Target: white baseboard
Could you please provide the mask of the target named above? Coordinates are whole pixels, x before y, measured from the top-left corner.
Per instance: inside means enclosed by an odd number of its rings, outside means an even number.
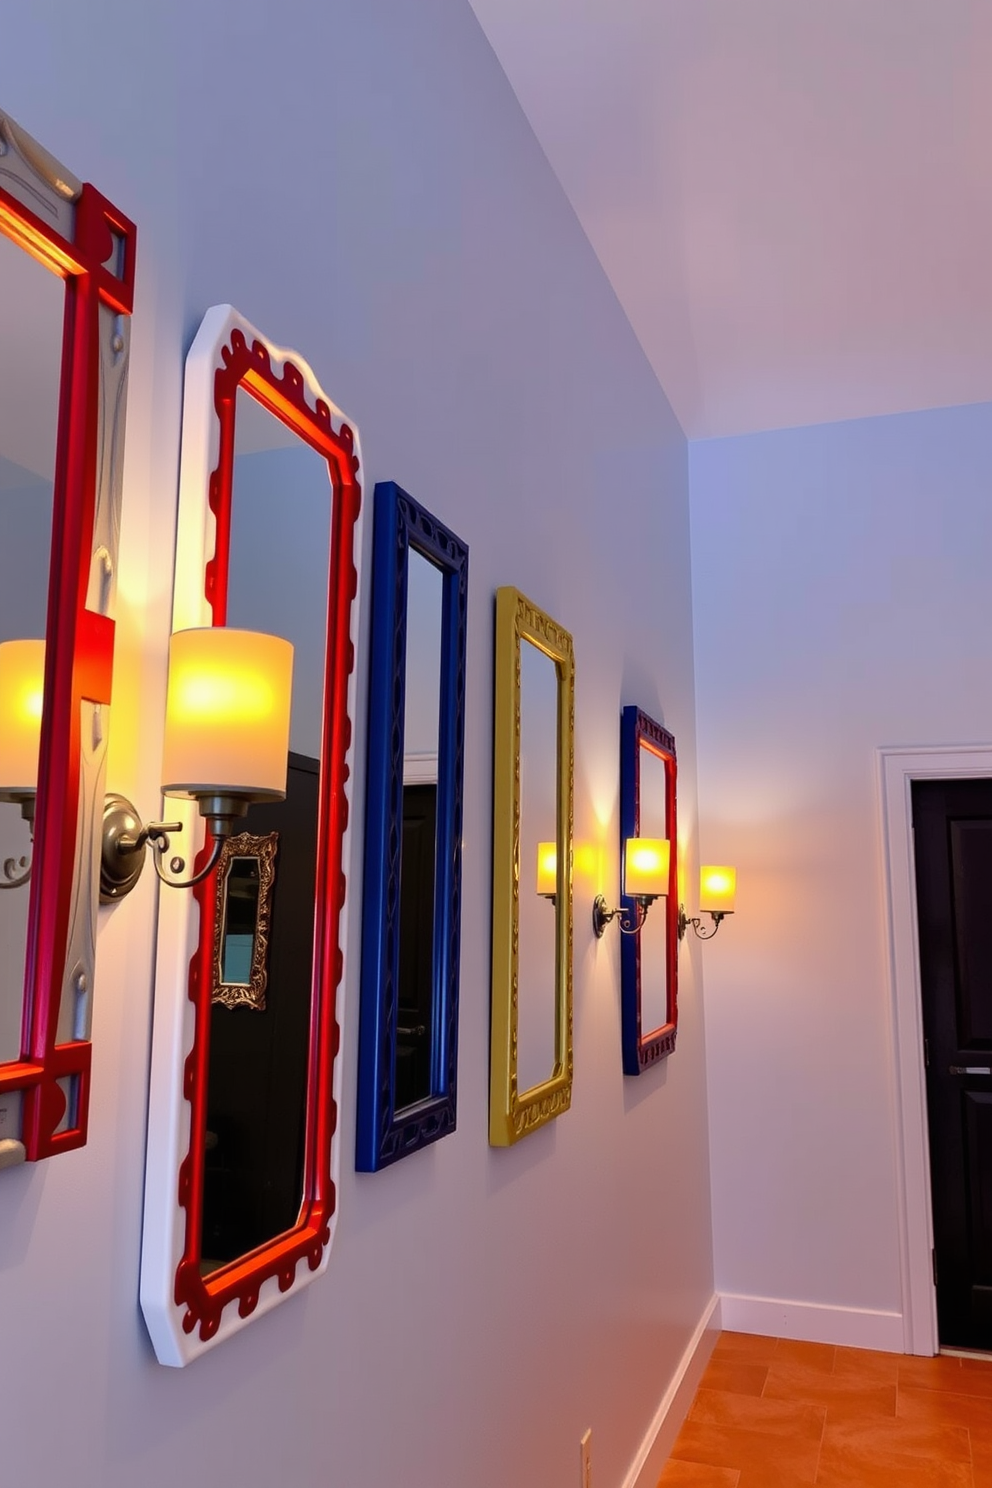
[[[621,1488],[655,1488],[695,1394],[721,1328],[721,1298],[714,1294],[695,1329],[624,1480]]]
[[[899,1353],[904,1352],[904,1323],[901,1313],[869,1310],[754,1296],[721,1293],[721,1320],[723,1329],[767,1336],[843,1345]]]

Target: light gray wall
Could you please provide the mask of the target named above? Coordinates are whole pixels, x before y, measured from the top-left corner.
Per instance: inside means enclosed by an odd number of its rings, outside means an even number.
[[[901,1309],[887,925],[875,756],[879,746],[989,743],[992,738],[992,504],[992,404],[978,405],[692,444],[693,570],[697,660],[702,854],[709,860],[738,863],[738,912],[705,954],[716,1270],[720,1291],[838,1308],[844,1328],[876,1328]]]
[[[667,1065],[634,1082],[620,1075],[617,935],[593,943],[588,912],[598,888],[615,897],[619,707],[636,701],[678,736],[682,821],[691,855],[695,801],[686,442],[465,0],[240,0],[134,6],[131,0],[31,0],[5,14],[0,90],[3,107],[138,221],[140,250],[127,442],[115,702],[108,783],[156,811],[184,354],[205,307],[228,299],[279,343],[298,348],[362,432],[366,483],[395,478],[471,546],[459,1124],[453,1137],[377,1176],[353,1173],[361,854],[353,862],[343,1047],[341,1218],[327,1276],[182,1373],[155,1363],[137,1309],[155,885],[148,873],[131,899],[100,916],[90,1145],[44,1166],[0,1175],[0,1312],[9,1367],[0,1399],[5,1477],[28,1486],[262,1488],[293,1480],[306,1488],[573,1488],[580,1433],[594,1426],[597,1482],[620,1482],[712,1291],[702,1024],[693,953],[684,956],[679,1051]],[[513,582],[574,633],[577,662],[576,838],[587,846],[576,881],[574,1098],[572,1112],[507,1152],[487,1148],[493,590]],[[362,681],[353,783],[361,832],[368,614],[357,660]]]

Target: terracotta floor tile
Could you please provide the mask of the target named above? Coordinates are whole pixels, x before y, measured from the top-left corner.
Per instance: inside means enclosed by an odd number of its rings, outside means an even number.
[[[739,1488],[740,1476],[739,1469],[714,1466],[670,1459],[663,1472],[658,1484],[658,1488]]]
[[[827,1374],[833,1371],[836,1352],[835,1346],[796,1340],[780,1339],[772,1361],[775,1365],[789,1363],[810,1371]]]
[[[987,1437],[971,1432],[971,1439],[974,1481],[977,1488],[988,1488],[992,1483],[992,1442]]]
[[[905,1356],[900,1359],[898,1374],[898,1383],[907,1387],[949,1392],[992,1395],[992,1373],[987,1376],[982,1365],[977,1374],[966,1375],[962,1367],[962,1361],[956,1357],[942,1356],[931,1358]]]
[[[877,1417],[892,1419],[896,1416],[896,1384],[863,1382],[859,1377],[846,1374],[825,1374],[794,1364],[773,1364],[769,1367],[763,1393],[763,1399],[791,1400],[826,1407],[827,1420],[836,1421]]]
[[[930,1424],[905,1420],[877,1421],[867,1423],[827,1423],[824,1432],[816,1481],[819,1488],[866,1488],[873,1483],[898,1484],[900,1488],[975,1488],[971,1465],[971,1449],[968,1431],[956,1426]]]
[[[823,1407],[813,1404],[745,1396],[727,1392],[699,1389],[690,1410],[688,1420],[699,1425],[759,1432],[776,1445],[783,1439],[819,1442],[822,1433],[825,1414]]]
[[[758,1485],[762,1488],[793,1488],[814,1483],[820,1445],[819,1440],[785,1435],[771,1437],[759,1430],[749,1430],[689,1420],[682,1428],[672,1455],[683,1460],[741,1469],[740,1485]]]
[[[699,1387],[760,1397],[768,1372],[768,1365],[753,1363],[730,1356],[725,1355],[718,1358],[711,1358]]]
[[[898,1418],[934,1424],[955,1425],[969,1430],[977,1438],[992,1445],[992,1398],[975,1395],[956,1394],[949,1391],[915,1389],[903,1386],[898,1391],[897,1414]]]
[[[886,1384],[897,1384],[899,1366],[904,1357],[898,1354],[840,1346],[836,1348],[833,1373],[835,1377],[856,1380],[867,1385]]]
[[[779,1340],[763,1336],[728,1332],[722,1332],[715,1346],[712,1358],[716,1359],[731,1356],[753,1363],[770,1363],[775,1353]]]

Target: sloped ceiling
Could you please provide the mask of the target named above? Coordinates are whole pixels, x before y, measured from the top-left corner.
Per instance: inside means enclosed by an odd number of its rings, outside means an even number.
[[[689,438],[699,438],[992,399],[992,0],[470,0]]]

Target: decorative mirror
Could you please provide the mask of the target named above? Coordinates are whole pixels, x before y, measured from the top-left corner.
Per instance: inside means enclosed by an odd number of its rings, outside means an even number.
[[[679,932],[678,867],[676,809],[676,750],[673,736],[638,708],[629,706],[622,709],[620,756],[620,848],[631,838],[663,839],[670,843],[667,896],[644,917],[636,934],[621,934],[621,1031],[624,1074],[637,1075],[675,1048],[677,1028],[677,977]],[[622,892],[620,906],[630,924],[639,918],[636,898]]]
[[[491,1004],[490,1145],[509,1145],[569,1108],[572,1077],[572,861],[574,670],[571,636],[514,588],[500,588],[496,596],[492,991]]]
[[[270,344],[229,305],[208,310],[187,359],[173,627],[228,626],[280,635],[294,645],[286,798],[251,805],[240,833],[225,844],[218,867],[193,889],[160,894],[141,1290],[143,1309],[159,1361],[180,1366],[320,1274],[327,1263],[337,1209],[337,1114],[349,804],[346,793],[352,730],[361,497],[358,434],[326,397],[305,361]],[[173,799],[168,805],[182,821],[181,842],[196,841],[195,804]],[[209,860],[206,842],[191,867]]]
[[[375,486],[373,588],[356,1167],[373,1172],[444,1136],[455,1128],[461,883],[461,845],[468,551],[459,539],[393,482]]]
[[[0,340],[6,372],[0,409],[0,860],[0,1167],[42,1158],[85,1144],[87,1131],[97,899],[97,861],[114,644],[113,610],[136,229],[93,186],[78,181],[6,115],[0,111]]]

